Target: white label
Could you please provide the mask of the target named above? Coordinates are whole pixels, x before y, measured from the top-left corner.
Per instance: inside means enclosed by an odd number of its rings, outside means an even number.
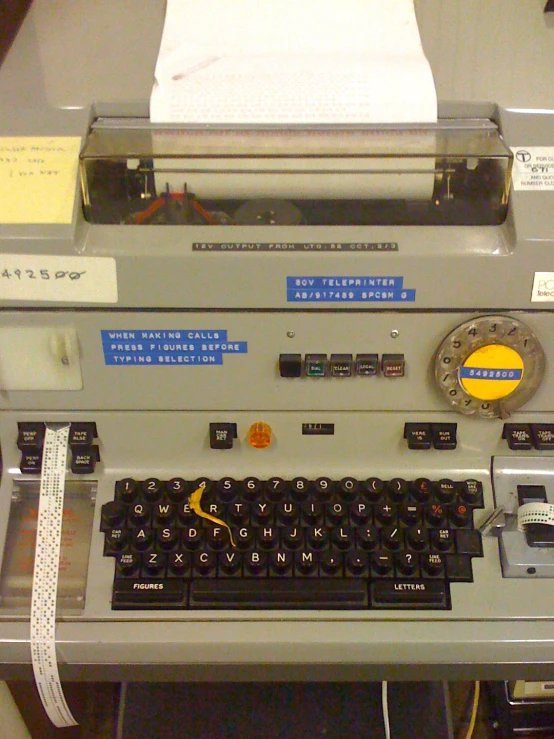
[[[513,186],[515,190],[554,190],[554,147],[541,146],[522,147],[510,147],[514,157],[512,175]]]
[[[52,723],[57,727],[77,725],[65,700],[59,677],[55,641],[55,628],[57,589],[62,526],[67,450],[70,426],[66,426],[58,429],[47,427],[44,440],[33,578],[30,630],[32,664],[37,688],[43,705]]]
[[[554,505],[546,503],[535,502],[525,504],[519,507],[518,512],[518,529],[523,532],[525,526],[531,524],[540,524],[554,526]]]
[[[118,297],[116,262],[114,258],[106,257],[50,256],[7,254],[0,254],[0,300],[93,303],[117,303]]]
[[[531,298],[531,302],[554,302],[554,272],[535,272]]]

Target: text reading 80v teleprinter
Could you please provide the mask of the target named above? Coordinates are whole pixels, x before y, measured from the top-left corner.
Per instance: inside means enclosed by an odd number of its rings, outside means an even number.
[[[419,126],[213,129],[150,124],[147,106],[163,20],[163,3],[146,3],[137,19],[133,5],[63,3],[64,23],[53,22],[51,0],[36,1],[0,71],[0,184],[4,206],[0,206],[0,438],[3,468],[0,491],[0,663],[29,671],[32,574],[39,503],[50,488],[63,496],[56,644],[62,675],[145,674],[153,666],[198,677],[209,672],[239,676],[246,665],[277,675],[453,676],[548,676],[554,661],[554,324],[551,313],[554,296],[554,31],[540,3],[421,3],[415,7],[439,97],[439,123]]]

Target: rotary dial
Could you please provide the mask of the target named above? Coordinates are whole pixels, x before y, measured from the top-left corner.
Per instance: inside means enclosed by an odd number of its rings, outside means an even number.
[[[446,336],[437,351],[434,364],[436,383],[449,404],[461,413],[489,418],[505,418],[529,400],[540,385],[545,370],[545,357],[540,343],[530,328],[518,320],[505,316],[492,315],[480,317],[463,323]]]

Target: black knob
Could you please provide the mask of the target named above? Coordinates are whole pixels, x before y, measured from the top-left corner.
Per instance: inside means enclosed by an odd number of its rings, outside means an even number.
[[[126,508],[123,504],[116,501],[110,501],[102,506],[102,514],[101,516],[102,524],[101,528],[107,527],[110,528],[115,527],[122,523],[125,518]]]

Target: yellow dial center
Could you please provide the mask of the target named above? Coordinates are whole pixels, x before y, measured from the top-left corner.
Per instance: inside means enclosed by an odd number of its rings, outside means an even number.
[[[460,381],[465,391],[474,398],[485,401],[497,400],[508,396],[519,386],[523,379],[524,369],[523,359],[513,348],[500,344],[492,344],[481,347],[466,358],[459,370]]]

